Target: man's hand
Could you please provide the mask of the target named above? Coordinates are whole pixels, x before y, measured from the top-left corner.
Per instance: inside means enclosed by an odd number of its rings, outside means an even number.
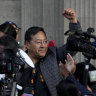
[[[69,19],[71,23],[77,23],[77,20],[75,11],[71,8],[65,8],[63,12],[62,11],[62,15],[66,18]]]
[[[66,69],[70,72],[68,73],[72,73],[73,74],[76,70],[76,62],[68,52],[67,58],[68,59],[64,61],[66,62],[65,65]]]
[[[67,58],[68,59],[64,61],[67,63],[63,64],[60,62],[59,65],[60,71],[63,77],[66,78],[68,76],[68,72],[69,73],[73,74],[75,72],[76,68],[76,62],[68,52]]]
[[[60,60],[59,64],[60,72],[65,79],[66,79],[69,73],[66,67],[65,68],[65,64],[63,64]]]

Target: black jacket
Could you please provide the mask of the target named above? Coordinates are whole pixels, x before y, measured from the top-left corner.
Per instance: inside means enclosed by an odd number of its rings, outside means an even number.
[[[40,63],[40,67],[41,71],[46,83],[49,90],[51,94],[51,96],[57,96],[56,86],[57,86],[62,79],[62,77],[60,73],[58,65],[58,61],[60,61],[64,62],[66,57],[66,55],[69,51],[66,50],[66,46],[64,44],[63,46],[59,48],[53,47],[49,47],[46,55],[43,59],[41,59]],[[69,24],[70,29],[75,30],[81,30],[81,25],[80,27],[79,21],[78,23],[74,24],[76,23],[70,23],[70,26]],[[29,79],[27,78],[29,77],[25,78],[25,79]]]

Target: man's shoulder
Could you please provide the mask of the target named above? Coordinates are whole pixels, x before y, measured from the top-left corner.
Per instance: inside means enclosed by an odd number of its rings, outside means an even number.
[[[58,48],[54,47],[48,47],[48,51],[51,52],[56,52],[56,49]]]
[[[56,47],[48,47],[48,50],[46,56],[53,55],[51,54],[56,54]]]
[[[48,47],[49,50],[55,50],[56,48],[56,46],[52,47]]]

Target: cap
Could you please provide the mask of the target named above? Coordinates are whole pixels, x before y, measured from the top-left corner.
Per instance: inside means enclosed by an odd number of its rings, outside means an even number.
[[[6,21],[5,23],[9,24],[14,25],[16,26],[16,29],[20,30],[21,28],[17,26],[18,25],[17,24],[11,21]]]

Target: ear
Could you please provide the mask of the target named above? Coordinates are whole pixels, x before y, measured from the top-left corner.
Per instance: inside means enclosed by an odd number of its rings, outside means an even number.
[[[25,45],[28,50],[30,46],[30,43],[27,41],[25,41]]]

